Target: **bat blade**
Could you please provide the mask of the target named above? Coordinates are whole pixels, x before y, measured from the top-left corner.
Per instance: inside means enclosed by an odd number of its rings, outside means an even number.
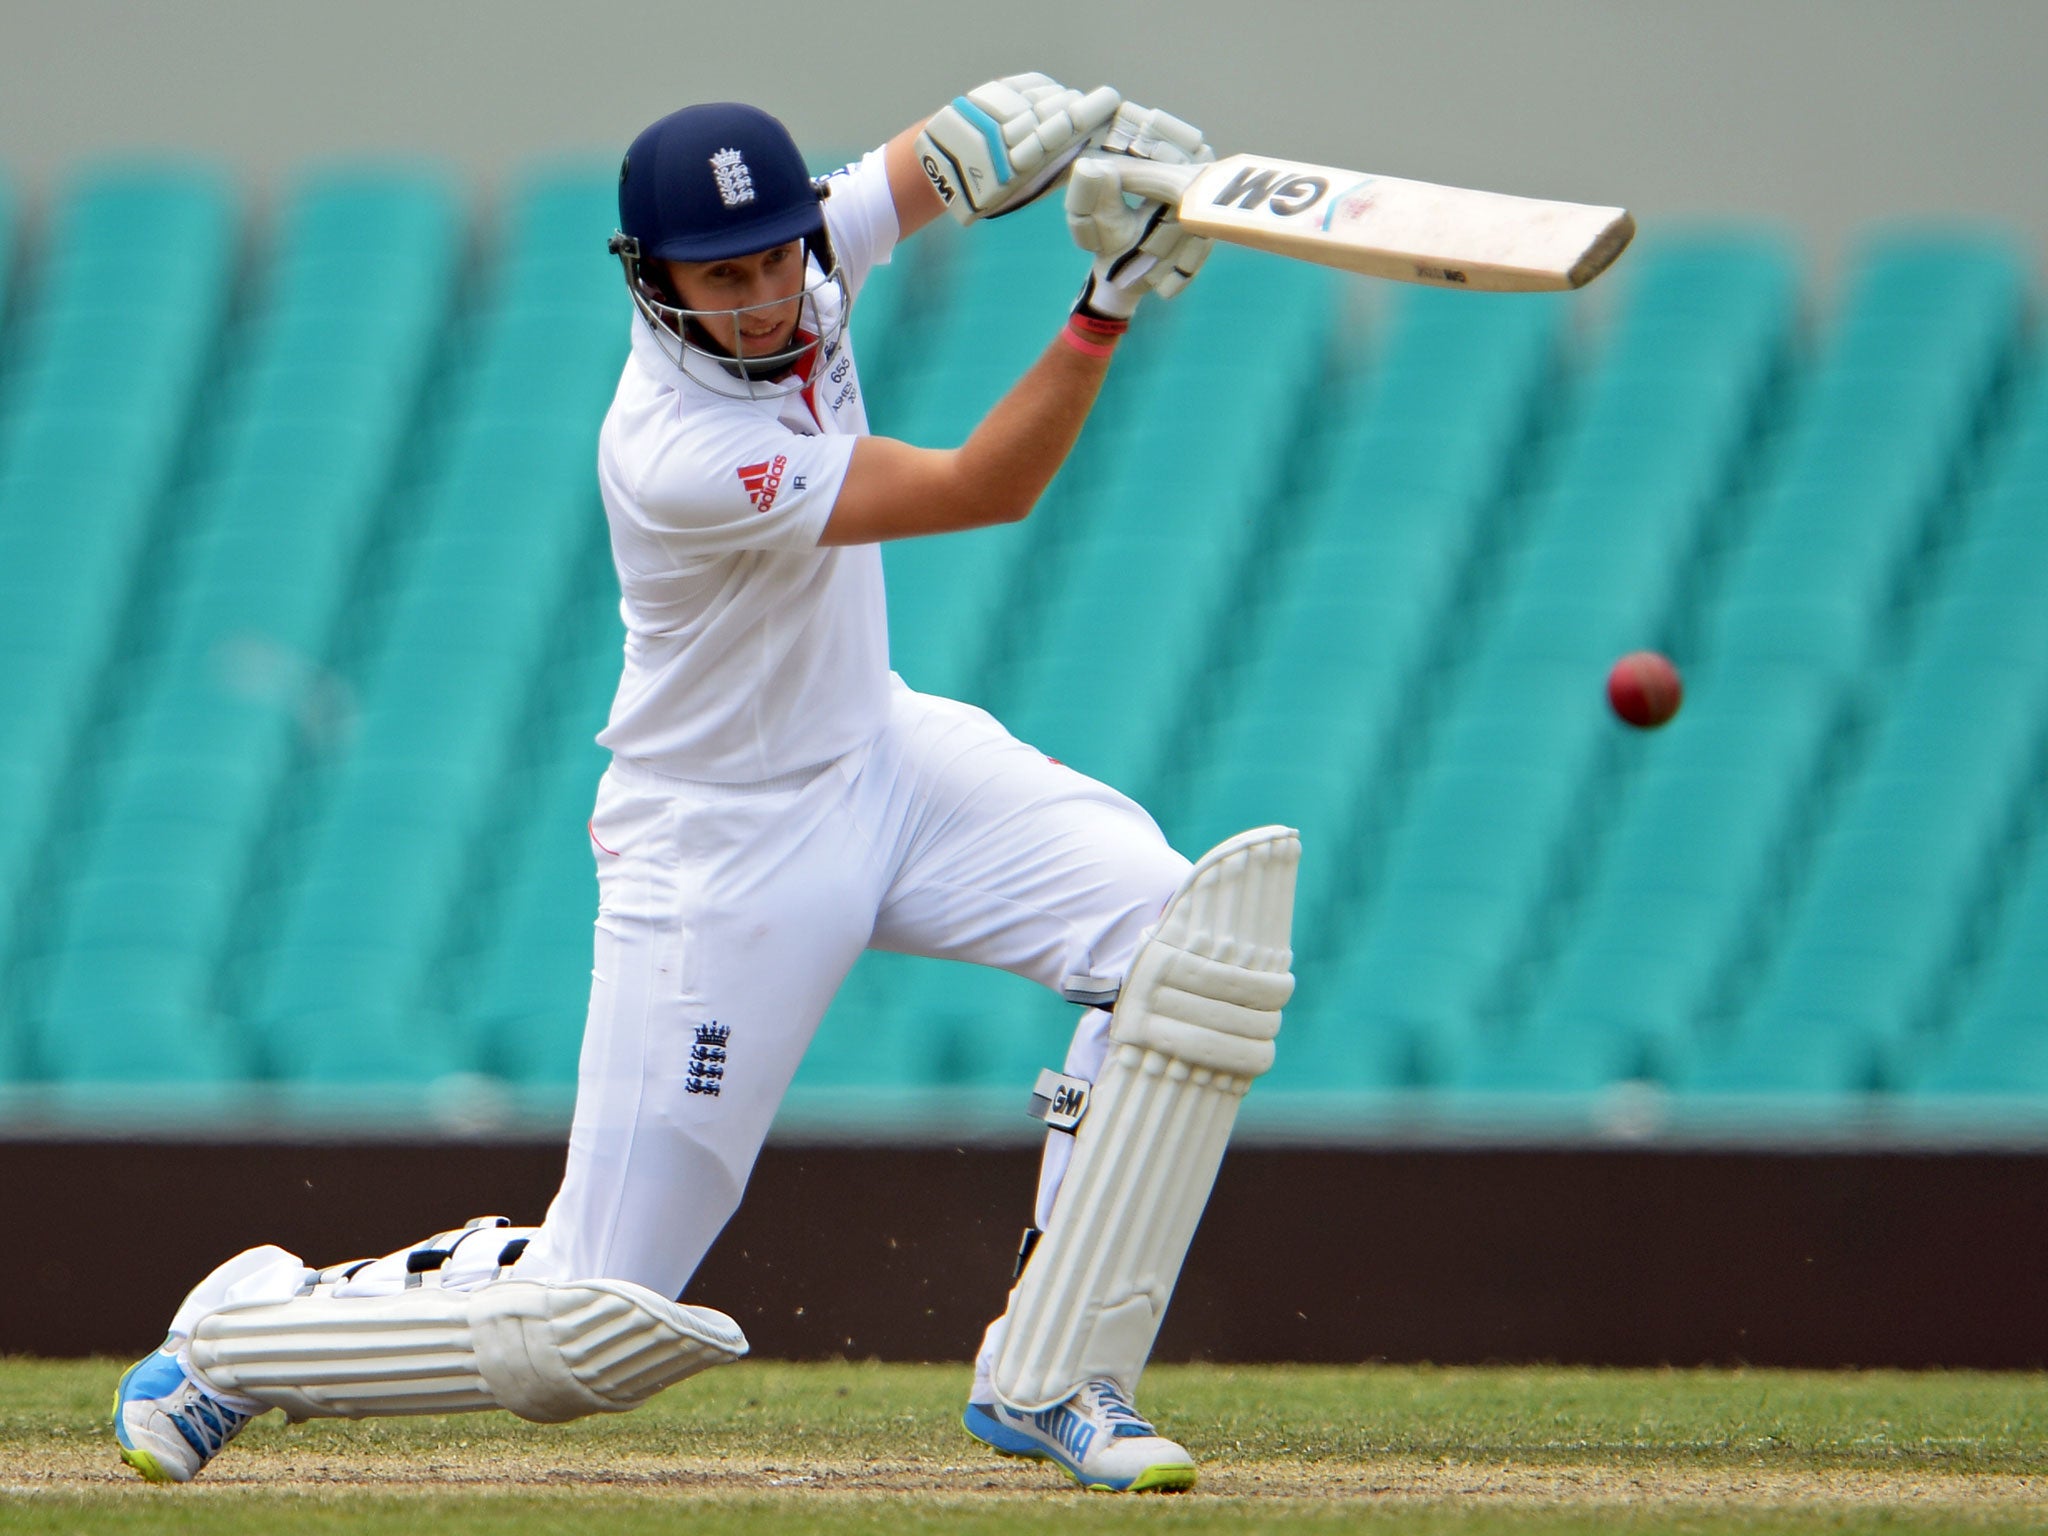
[[[1626,210],[1451,187],[1242,153],[1198,168],[1175,167],[1174,186],[1160,189],[1176,201],[1179,221],[1196,234],[1345,270],[1404,281],[1493,292],[1557,291],[1581,287],[1610,266],[1631,240],[1636,225]],[[1125,182],[1135,191],[1150,193],[1127,173]]]

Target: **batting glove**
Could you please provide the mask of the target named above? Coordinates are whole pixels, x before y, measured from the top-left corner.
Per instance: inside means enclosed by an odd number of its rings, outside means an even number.
[[[1160,109],[1148,109],[1126,102],[1120,104],[1101,142],[1102,151],[1171,164],[1204,164],[1214,161],[1215,154],[1198,128]]]
[[[915,143],[921,167],[955,219],[962,224],[1015,211],[1053,187],[1090,140],[1110,123],[1120,104],[1120,95],[1107,85],[1085,93],[1062,86],[1043,74],[1028,73],[988,82],[958,97],[931,117]]]
[[[1156,166],[1191,167],[1215,160],[1214,152],[1197,129],[1170,114],[1125,103],[1120,107],[1103,141],[1102,152],[1085,155],[1075,165],[1069,181],[1066,210],[1069,229],[1078,246],[1096,256],[1076,310],[1110,320],[1127,320],[1147,292],[1170,298],[1186,287],[1208,255],[1213,242],[1186,232],[1167,202],[1157,200],[1159,177],[1151,173]],[[1152,182],[1143,192],[1126,186],[1127,180]],[[1142,199],[1133,208],[1127,190]]]

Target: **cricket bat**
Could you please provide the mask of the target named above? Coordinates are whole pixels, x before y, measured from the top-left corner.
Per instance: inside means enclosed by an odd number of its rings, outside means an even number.
[[[1614,263],[1636,231],[1627,210],[1457,188],[1257,155],[1236,154],[1205,165],[1173,165],[1135,158],[1120,168],[1125,191],[1175,206],[1179,222],[1194,234],[1358,273],[1416,283],[1493,292],[1558,291],[1582,287]]]

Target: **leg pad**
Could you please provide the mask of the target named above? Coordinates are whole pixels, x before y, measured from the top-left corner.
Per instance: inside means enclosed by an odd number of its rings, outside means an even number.
[[[562,1284],[506,1279],[460,1291],[429,1285],[380,1296],[338,1297],[317,1292],[288,1300],[221,1307],[197,1321],[189,1356],[204,1385],[284,1409],[293,1419],[454,1412],[502,1407],[530,1420],[552,1422],[632,1408],[677,1380],[745,1355],[748,1343],[734,1320],[710,1309],[683,1306],[626,1281],[597,1280]]]
[[[1075,1134],[1074,1151],[1043,1236],[1029,1256],[1013,1295],[993,1372],[993,1390],[1011,1408],[1031,1413],[1061,1403],[1090,1379],[1108,1379],[1132,1396],[1208,1197],[1244,1091],[1272,1063],[1281,1007],[1292,992],[1291,917],[1300,839],[1291,829],[1267,826],[1229,839],[1196,863],[1135,958],[1112,1015],[1109,1053]]]

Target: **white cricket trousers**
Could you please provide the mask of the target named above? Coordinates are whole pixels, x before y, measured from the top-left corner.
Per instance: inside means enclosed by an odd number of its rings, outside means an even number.
[[[593,981],[565,1179],[519,1269],[526,1278],[618,1278],[677,1298],[737,1206],[773,1117],[834,994],[865,947],[999,966],[1058,992],[1115,986],[1188,867],[1137,803],[1015,740],[981,709],[912,691],[897,682],[888,725],[873,743],[817,770],[750,786],[685,781],[618,759],[602,779],[591,830],[601,880]],[[1067,1069],[1092,1080],[1105,1052],[1107,1013],[1093,1008],[1081,1017]],[[1049,1211],[1070,1138],[1050,1136],[1039,1214]]]

